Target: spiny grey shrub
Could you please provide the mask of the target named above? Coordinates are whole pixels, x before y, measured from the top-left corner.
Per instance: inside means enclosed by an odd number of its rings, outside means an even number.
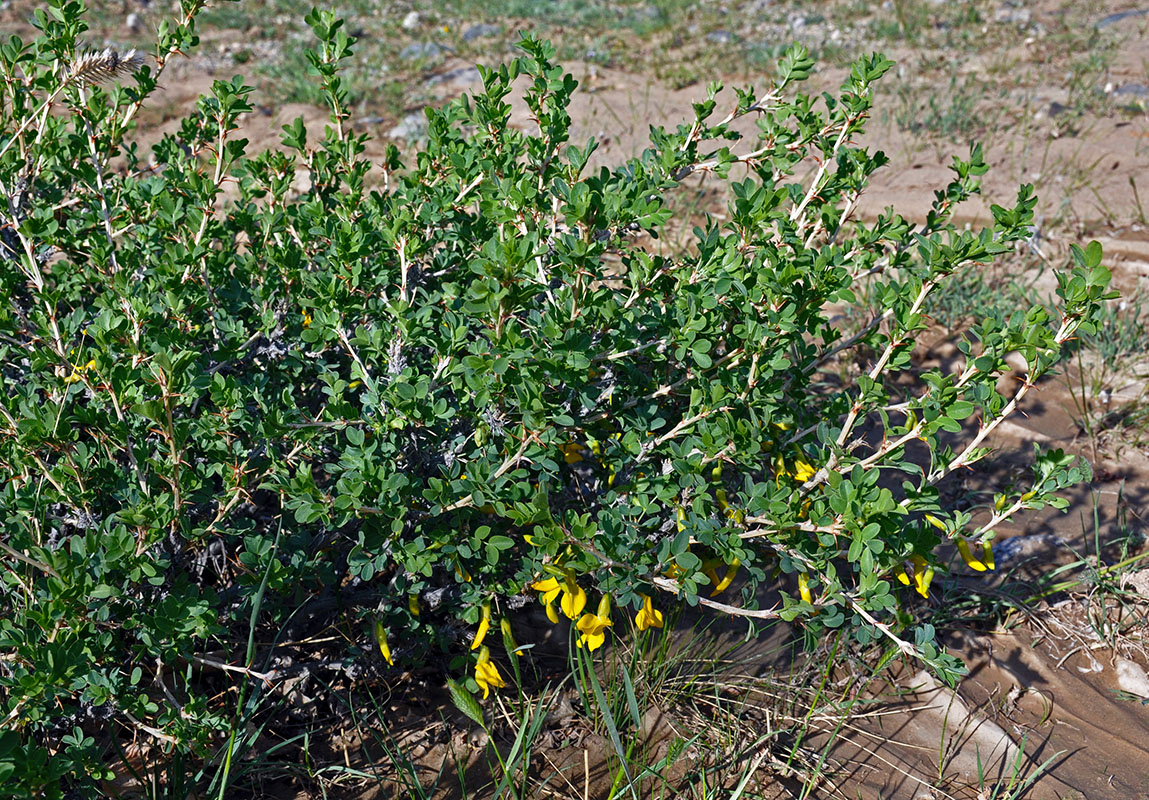
[[[629,607],[640,629],[663,625],[662,609],[679,600],[757,619],[792,619],[813,633],[842,628],[860,643],[879,642],[952,678],[960,668],[905,611],[928,587],[943,543],[956,542],[975,568],[988,568],[994,529],[1021,509],[1064,503],[1055,493],[1088,472],[1062,452],[1036,454],[1032,480],[1011,482],[978,515],[943,504],[938,482],[987,455],[984,440],[1053,366],[1068,339],[1092,327],[1109,282],[1097,245],[1077,249],[1059,280],[1057,313],[1038,306],[984,319],[967,334],[955,372],[911,370],[913,338],[929,324],[922,305],[960,270],[979,268],[1027,239],[1035,199],[1028,185],[979,232],[956,230],[950,218],[987,168],[975,147],[917,227],[890,210],[865,223],[852,217],[863,189],[887,157],[855,144],[871,110],[874,83],[892,64],[878,54],[857,60],[837,95],[801,91],[814,65],[800,46],[785,54],[765,91],[739,90],[720,119],[717,84],[677,129],[652,128],[650,148],[616,168],[589,168],[595,142],[569,143],[572,77],[553,64],[552,47],[526,36],[520,58],[482,73],[482,90],[428,113],[428,143],[405,168],[396,150],[373,162],[350,122],[339,66],[354,45],[332,13],[309,14],[319,44],[308,57],[332,112],[322,140],[309,142],[301,120],[284,128],[282,147],[252,154],[235,132],[253,91],[239,79],[219,82],[149,154],[132,141],[133,121],[171,58],[193,46],[200,0],[182,0],[182,17],[162,27],[151,58],[83,50],[84,8],[74,0],[53,0],[36,15],[39,37],[0,44],[2,139],[0,487],[0,782],[6,794],[51,796],[96,785],[130,739],[226,764],[251,704],[305,669],[352,679],[418,664],[444,653],[461,692],[502,687],[508,655],[482,643],[491,622],[538,598],[554,621],[571,618],[576,644],[596,649]],[[686,179],[704,173],[729,185],[728,214],[696,227],[687,248],[660,249],[659,232],[685,230],[668,201]],[[862,329],[845,334],[826,309],[857,302],[852,287],[865,280],[877,305]],[[1029,370],[1008,398],[993,388],[1010,352],[1022,354]],[[510,126],[514,83],[533,120],[526,131]],[[753,137],[734,131],[739,118],[755,120]]]

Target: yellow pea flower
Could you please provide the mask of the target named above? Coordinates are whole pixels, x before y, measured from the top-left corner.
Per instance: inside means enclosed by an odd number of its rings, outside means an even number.
[[[636,625],[639,631],[643,631],[652,628],[663,628],[664,624],[664,620],[662,612],[653,608],[653,602],[651,596],[645,595],[640,595],[643,599],[643,606],[636,615]]]
[[[555,577],[551,576],[542,580],[531,583],[530,588],[541,593],[541,599],[545,606],[547,617],[553,624],[557,624],[559,619],[554,607],[554,600],[558,597],[562,590],[559,582]]]
[[[482,646],[482,643],[490,628],[490,602],[488,601],[482,605],[482,613],[480,623],[473,641],[470,648],[472,651],[477,649]]]
[[[303,327],[308,327],[312,324],[313,320],[312,316],[305,308],[302,312]]]
[[[946,527],[944,523],[936,517],[930,514],[925,514],[924,519],[931,525],[940,530],[945,531]]]
[[[545,578],[534,582],[530,584],[530,588],[543,594],[543,602],[548,603],[553,602],[561,590],[561,586],[558,581],[554,576],[549,576]]]
[[[800,483],[805,483],[816,475],[817,471],[803,455],[799,454],[795,460],[795,470],[793,474],[796,480]]]
[[[383,656],[389,665],[394,666],[394,662],[388,641],[387,630],[381,621],[377,621],[374,630],[377,643]]]
[[[73,366],[73,372],[64,378],[64,382],[69,384],[79,382],[82,378],[84,374],[96,368],[96,363],[94,359],[81,366]]]
[[[780,454],[774,457],[774,467],[776,479],[776,483],[780,486],[785,476],[791,476],[799,483],[805,483],[817,474],[817,469],[806,459],[805,455],[800,452],[792,459],[793,467],[788,466],[784,457]]]
[[[569,619],[576,620],[586,606],[587,600],[585,591],[575,583],[573,577],[568,575],[563,588],[563,593],[560,604],[563,611]]]
[[[731,519],[737,524],[742,524],[745,518],[745,514],[742,510],[736,509],[730,506],[725,490],[719,489],[715,493],[720,508],[727,518]]]
[[[481,648],[475,668],[475,681],[483,691],[483,698],[487,700],[491,688],[504,688],[506,685],[505,681],[499,673],[496,666],[491,662],[489,648],[485,646]]]
[[[717,582],[710,596],[712,597],[716,596],[727,589],[731,584],[739,571],[740,563],[739,559],[734,559],[727,567],[725,574],[721,581]]]
[[[912,582],[903,563],[903,565],[898,566],[898,571],[895,573],[898,580],[904,585],[908,586]]]
[[[806,573],[798,573],[798,579],[799,591],[802,601],[811,604],[813,603],[813,598],[811,590],[809,586],[808,577]]]
[[[554,600],[562,595],[560,603],[561,610],[572,620],[576,620],[586,605],[587,600],[585,592],[575,581],[572,573],[568,572],[562,584],[553,575],[531,584],[531,588],[543,594],[541,599],[546,608],[548,618],[554,623],[558,623],[558,616],[553,607]]]
[[[583,446],[577,443],[572,442],[566,444],[560,445],[559,449],[563,452],[565,463],[570,464],[580,463],[584,460],[583,453],[584,449]]]
[[[596,614],[584,614],[575,625],[582,634],[578,642],[578,647],[586,646],[591,653],[605,642],[605,630],[613,624],[610,618],[610,595],[604,595],[600,603]]]
[[[913,570],[913,577],[916,591],[925,598],[929,598],[929,588],[934,576],[934,568],[927,563],[924,557],[920,555],[913,555],[910,559]]]
[[[411,593],[408,597],[408,607],[411,614],[416,617],[420,616],[420,607],[418,595],[417,593]]]
[[[958,538],[957,541],[958,550],[964,562],[972,569],[976,571],[982,572],[995,569],[994,557],[992,547],[989,542],[981,542],[982,557],[978,558],[973,555],[968,541],[963,538]]]

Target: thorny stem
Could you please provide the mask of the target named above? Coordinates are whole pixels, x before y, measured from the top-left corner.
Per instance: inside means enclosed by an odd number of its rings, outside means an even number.
[[[780,612],[775,609],[748,609],[730,605],[699,596],[697,600],[699,604],[705,607],[735,616],[759,619],[780,619]],[[681,587],[672,580],[657,576],[650,579],[653,585],[660,589],[677,597],[681,595]]]

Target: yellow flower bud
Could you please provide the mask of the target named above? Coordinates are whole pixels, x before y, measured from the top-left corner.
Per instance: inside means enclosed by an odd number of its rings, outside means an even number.
[[[394,662],[388,641],[387,630],[381,621],[376,621],[374,630],[377,643],[383,656],[389,665],[393,666]]]
[[[726,590],[731,584],[735,578],[740,568],[740,559],[734,559],[727,567],[725,574],[721,581],[717,582],[710,596],[713,597]]]
[[[976,571],[983,572],[988,568],[992,568],[984,561],[974,556],[972,552],[968,541],[963,538],[958,538],[956,541],[959,552],[964,562],[972,569]],[[992,561],[992,549],[990,549],[990,561]]]
[[[478,629],[470,649],[474,650],[480,647],[487,634],[490,627],[490,622],[491,614],[489,601],[482,605],[482,613]]]

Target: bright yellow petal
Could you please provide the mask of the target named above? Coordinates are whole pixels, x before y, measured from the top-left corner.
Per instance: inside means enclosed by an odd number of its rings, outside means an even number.
[[[559,616],[552,601],[545,604],[546,615],[552,624],[557,624],[559,621]]]
[[[923,556],[916,554],[910,557],[912,567],[914,584],[917,592],[927,599],[929,596],[929,588],[934,576],[934,568],[930,566]]]
[[[602,632],[605,628],[611,626],[612,622],[610,618],[588,613],[579,618],[576,624],[576,628],[585,635],[597,635]]]
[[[542,593],[542,602],[547,605],[552,604],[562,590],[562,585],[555,577],[549,577],[531,584],[531,588]]]
[[[569,444],[560,445],[560,449],[563,453],[565,463],[570,464],[578,463],[584,460],[583,455],[583,446],[577,443],[567,443]]]
[[[564,588],[561,603],[561,607],[564,613],[569,618],[573,620],[577,619],[582,612],[586,605],[587,599],[585,591],[576,584],[569,582]]]
[[[580,643],[586,646],[589,651],[592,652],[602,645],[605,641],[605,633],[599,632],[601,633],[587,634],[584,635]]]
[[[377,621],[375,625],[375,636],[382,655],[390,666],[394,665],[392,654],[389,645],[386,628],[381,621]]]
[[[722,580],[716,584],[715,588],[711,593],[712,597],[717,595],[726,590],[731,584],[735,578],[740,568],[740,560],[734,559],[728,566],[725,574]]]
[[[663,628],[664,622],[662,612],[653,608],[652,597],[643,594],[643,606],[636,616],[636,625],[640,631],[646,630],[650,628]]]
[[[546,578],[530,584],[530,588],[536,591],[543,592],[548,592],[560,587],[558,580],[552,576]]]
[[[482,646],[483,641],[489,630],[490,624],[489,617],[484,617],[480,622],[474,639],[469,649],[474,650]]]
[[[795,466],[794,477],[800,483],[805,483],[816,475],[817,471],[804,456],[800,454],[795,460],[796,468]]]
[[[799,590],[802,601],[808,603],[812,604],[813,600],[812,593],[809,586],[808,578],[806,573],[799,573],[798,578]]]
[[[490,688],[504,688],[506,684],[496,667],[490,660],[489,648],[483,647],[480,651],[475,667],[475,681],[483,690],[484,700],[488,697]]]
[[[971,569],[981,572],[986,571],[987,565],[973,555],[969,546],[968,541],[963,538],[958,538],[957,541],[958,550],[963,560]]]

